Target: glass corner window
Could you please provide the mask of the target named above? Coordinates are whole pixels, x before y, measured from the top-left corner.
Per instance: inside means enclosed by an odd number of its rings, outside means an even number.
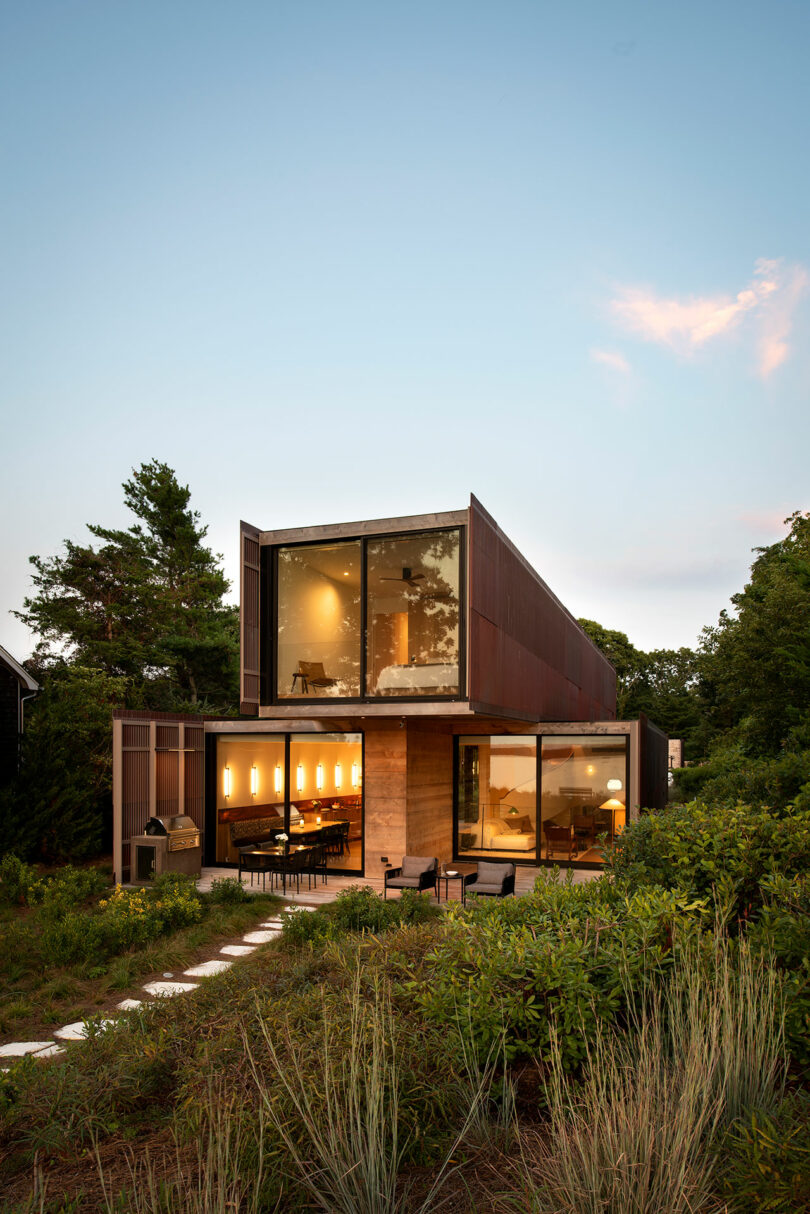
[[[280,700],[360,697],[361,614],[361,543],[357,540],[330,544],[279,548],[277,556],[277,637],[276,696]]]

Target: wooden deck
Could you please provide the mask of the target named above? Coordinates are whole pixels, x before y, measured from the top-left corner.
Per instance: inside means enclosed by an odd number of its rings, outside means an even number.
[[[383,894],[383,879],[341,875],[330,873],[327,885],[319,884],[306,888],[306,880],[302,882],[300,893],[288,889],[284,901],[314,906],[332,902],[341,890],[357,886],[370,887],[379,894]],[[214,867],[203,867],[197,886],[201,892],[209,891],[213,881],[225,878],[237,878],[236,868]],[[515,893],[520,896],[531,892],[537,875],[543,870],[533,867],[517,866]],[[250,874],[243,874],[242,883],[247,892],[262,893],[261,877],[255,877],[251,887]],[[596,870],[573,869],[573,880],[578,883],[587,881],[600,874]],[[458,871],[473,872],[476,866],[459,864]],[[457,882],[450,884],[451,901],[459,887]],[[391,891],[389,897],[398,897],[397,891]]]

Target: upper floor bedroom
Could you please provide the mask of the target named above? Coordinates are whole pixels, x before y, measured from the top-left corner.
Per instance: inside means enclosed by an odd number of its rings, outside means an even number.
[[[434,711],[504,711],[521,719],[550,719],[611,718],[615,717],[615,672],[570,615],[473,496],[468,510],[272,532],[241,524],[241,577],[242,713],[266,715],[271,707],[288,717],[296,706],[326,710],[338,704],[387,705],[397,713],[410,704],[435,705]]]

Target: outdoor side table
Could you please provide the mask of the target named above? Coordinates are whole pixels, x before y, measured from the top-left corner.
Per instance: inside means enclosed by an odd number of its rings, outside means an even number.
[[[463,906],[466,902],[466,891],[465,887],[464,874],[457,872],[451,875],[447,873],[439,873],[437,876],[437,899],[440,904],[441,900],[441,883],[444,882],[444,899],[446,903],[449,899],[449,882],[459,882],[460,888],[460,900]]]

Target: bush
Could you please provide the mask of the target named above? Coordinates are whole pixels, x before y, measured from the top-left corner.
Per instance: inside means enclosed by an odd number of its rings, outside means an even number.
[[[763,882],[775,873],[790,877],[805,872],[810,864],[810,811],[790,808],[783,812],[744,805],[729,806],[695,801],[685,805],[672,805],[661,811],[644,813],[638,820],[629,824],[606,859],[607,871],[636,888],[655,886],[686,891],[691,897],[709,899],[719,893],[733,918],[746,918],[760,909],[764,900]]]
[[[402,925],[422,923],[439,916],[441,912],[432,904],[428,895],[412,890],[403,890],[400,899],[387,901],[369,887],[351,887],[338,893],[334,902],[311,913],[298,913],[285,916],[283,934],[285,939],[298,945],[340,938],[348,933],[368,932],[374,935]]]
[[[13,904],[29,904],[32,895],[36,898],[43,884],[34,868],[22,861],[14,853],[6,853],[0,863],[0,895],[6,903]]]
[[[251,896],[237,878],[223,878],[212,882],[211,888],[208,894],[208,900],[212,903],[220,905],[232,905],[250,902]]]
[[[766,1211],[783,1211],[787,1214],[797,1211],[810,1209],[810,1098],[806,1092],[796,1091],[788,1094],[773,1112],[751,1111],[729,1129],[718,1151],[722,1171],[721,1188],[735,1214],[762,1214]]]

